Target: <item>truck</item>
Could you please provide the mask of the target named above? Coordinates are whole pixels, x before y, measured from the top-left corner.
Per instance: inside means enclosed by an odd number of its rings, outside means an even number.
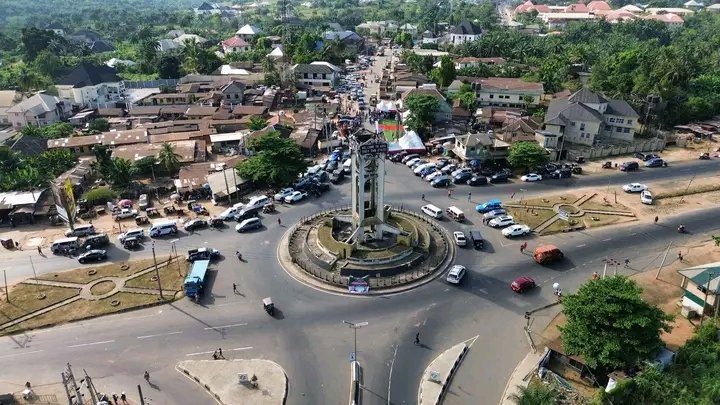
[[[536,248],[533,254],[533,257],[536,262],[540,264],[548,264],[563,259],[564,255],[557,246],[548,244],[549,245],[543,245]]]
[[[218,249],[204,247],[188,250],[186,260],[190,262],[194,262],[200,260],[211,260],[219,257],[220,253]]]
[[[206,280],[207,271],[210,261],[208,260],[199,260],[194,262],[189,273],[186,278],[183,286],[185,295],[198,302],[203,290],[204,284]]]

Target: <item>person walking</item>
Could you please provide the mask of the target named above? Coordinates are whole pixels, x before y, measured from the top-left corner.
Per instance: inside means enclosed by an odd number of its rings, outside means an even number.
[[[469,192],[468,195],[468,201],[471,201],[471,192]]]
[[[678,255],[677,255],[680,262],[683,262],[684,259],[681,251],[678,251]]]
[[[222,359],[225,359],[222,351],[222,348],[218,348],[218,355],[219,353],[218,357]]]
[[[38,244],[37,249],[39,254],[41,255],[43,254],[42,251],[40,244],[39,246]]]
[[[114,404],[117,405],[118,403],[118,398],[119,398],[117,394],[115,393],[113,393],[112,396]]]
[[[127,398],[125,392],[122,392],[120,398],[123,403],[127,403]]]
[[[213,360],[217,360],[218,358],[217,349],[215,352],[214,350],[213,356],[212,354]]]
[[[232,286],[234,295],[235,294],[237,294],[238,293],[237,288],[237,287],[236,283],[233,283]]]
[[[144,374],[144,379],[149,383],[150,376],[148,371],[145,371]]]
[[[424,192],[421,196],[421,200],[424,201],[425,201],[425,196]]]
[[[279,226],[282,226],[281,218],[278,218],[277,221]]]
[[[659,219],[659,218],[660,217],[656,216],[655,215],[654,222],[656,225],[657,223]]]
[[[415,345],[419,345],[420,344],[419,333],[420,332],[417,332],[415,338]]]
[[[624,267],[626,268],[630,267],[629,266],[630,261],[629,258],[625,258],[624,261]]]

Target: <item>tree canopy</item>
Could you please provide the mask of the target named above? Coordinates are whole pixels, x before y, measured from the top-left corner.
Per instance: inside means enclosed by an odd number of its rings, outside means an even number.
[[[181,156],[175,152],[172,144],[166,142],[162,144],[161,149],[158,154],[158,161],[161,166],[169,173],[173,173],[178,167],[180,162],[179,159]]]
[[[421,132],[432,123],[435,114],[439,108],[440,104],[439,100],[434,97],[429,95],[422,94],[420,95],[411,95],[405,98],[405,105],[410,112],[409,116],[406,120],[406,125],[417,132]]]
[[[248,148],[255,153],[247,159],[238,163],[236,167],[238,173],[241,177],[260,184],[266,184],[274,186],[284,186],[288,184],[306,170],[308,164],[305,160],[299,147],[292,139],[281,137],[279,132],[275,131],[254,139],[249,142]]]
[[[548,154],[545,149],[535,142],[525,141],[527,142],[516,142],[511,145],[507,161],[514,167],[529,170],[539,165],[545,164],[549,158]]]
[[[562,303],[567,322],[565,326],[560,327],[564,348],[568,354],[580,355],[590,367],[606,370],[621,369],[630,369],[653,357],[663,345],[659,335],[663,331],[670,331],[669,321],[673,318],[660,309],[645,302],[640,295],[642,290],[635,282],[624,276],[614,276],[588,282],[582,285],[576,294],[565,296]]]

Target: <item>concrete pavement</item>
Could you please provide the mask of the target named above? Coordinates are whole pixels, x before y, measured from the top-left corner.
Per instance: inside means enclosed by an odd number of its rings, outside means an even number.
[[[499,403],[502,405],[515,405],[515,401],[510,398],[513,394],[519,394],[519,387],[526,387],[529,381],[529,377],[537,370],[537,366],[542,358],[544,353],[539,351],[535,353],[531,351],[526,356],[516,367],[513,371],[508,380]]]
[[[427,367],[423,373],[418,390],[418,405],[437,405],[442,403],[442,399],[455,371],[460,364],[464,356],[469,349],[472,343],[461,342],[446,350],[433,360]],[[471,341],[474,342],[476,338]]]

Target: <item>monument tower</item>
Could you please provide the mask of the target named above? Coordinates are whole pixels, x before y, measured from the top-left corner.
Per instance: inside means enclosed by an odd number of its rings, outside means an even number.
[[[366,235],[371,235],[376,240],[382,240],[384,230],[389,230],[385,224],[384,191],[385,157],[388,150],[388,144],[369,131],[362,129],[350,136],[350,146],[352,167],[351,186],[351,194],[352,234],[348,240],[356,243],[365,241]]]

